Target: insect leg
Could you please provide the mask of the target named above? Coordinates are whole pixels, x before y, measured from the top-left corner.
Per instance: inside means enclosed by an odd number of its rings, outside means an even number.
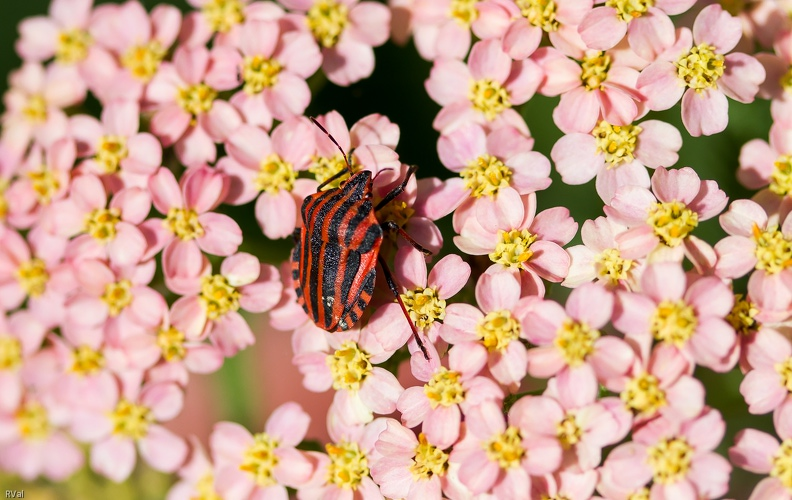
[[[404,238],[410,245],[427,256],[432,255],[432,252],[427,249],[414,240],[409,234],[400,227],[392,220],[388,220],[380,224],[384,230],[390,231],[394,231]]]
[[[414,174],[418,167],[415,165],[410,165],[405,177],[401,183],[390,191],[385,196],[375,207],[375,211],[379,210],[398,196],[403,192],[411,176]]]
[[[426,360],[429,361],[429,355],[411,318],[402,300],[396,283],[385,261],[378,255],[378,261],[383,270],[383,274],[388,285],[391,291],[395,297],[410,325],[414,337]]]
[[[314,117],[308,117],[335,145],[341,153],[344,159],[348,173],[351,175],[353,174],[351,166],[348,158],[344,150],[336,140]],[[335,174],[331,177],[319,185],[317,191],[321,191],[322,188],[331,182],[337,179],[343,175],[344,171],[342,171]]]

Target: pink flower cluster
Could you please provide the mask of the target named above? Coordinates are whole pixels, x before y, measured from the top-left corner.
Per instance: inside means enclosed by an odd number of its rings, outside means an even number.
[[[48,14],[21,22],[16,49],[24,64],[10,76],[0,139],[0,469],[23,477],[65,480],[84,465],[116,482],[128,479],[139,457],[156,470],[180,475],[167,498],[301,498],[516,498],[699,499],[727,494],[732,464],[764,476],[751,499],[792,498],[792,308],[792,24],[781,2],[755,2],[737,18],[716,4],[676,1],[392,0],[391,5],[359,0],[189,0],[189,14],[164,4],[148,12],[137,0],[94,6],[92,0],[53,0]],[[307,195],[344,184],[344,170],[372,172],[375,205],[411,171],[397,156],[400,127],[381,114],[370,114],[351,125],[335,110],[316,118],[333,140],[304,116],[312,98],[307,80],[320,69],[331,83],[346,86],[372,75],[374,49],[392,37],[401,42],[412,36],[419,54],[433,64],[424,87],[441,108],[434,121],[439,159],[449,178],[410,178],[402,193],[376,211],[378,221],[391,221],[379,254],[392,265],[400,303],[378,286],[359,323],[338,334],[324,331],[299,306],[289,263],[277,268],[246,251],[251,230],[277,240],[303,226],[301,206]],[[295,402],[277,407],[259,434],[231,422],[218,422],[206,447],[161,426],[181,412],[190,373],[213,373],[230,357],[267,337],[252,330],[244,313],[267,313],[271,328],[292,333],[293,359],[309,392],[334,391],[326,419],[330,441],[321,453],[303,445],[311,417]],[[728,98],[747,104],[756,97],[773,100],[769,142],[754,139],[742,148],[738,178],[757,196],[728,203],[727,193],[688,166],[675,168],[683,139],[676,127],[645,115],[680,104],[683,124],[692,137],[722,132],[728,124]],[[721,374],[738,367],[744,375],[739,389],[751,414],[772,413],[778,439],[760,430],[741,429],[727,459],[716,452],[727,426],[694,373],[700,366]],[[564,184],[595,182],[605,215],[578,224],[564,205],[538,209],[554,166]],[[565,134],[546,155],[537,151],[520,107],[536,94],[560,98],[551,120]],[[717,217],[727,236],[712,244],[693,234],[700,223]],[[228,205],[251,208],[259,227],[243,227],[226,213]],[[456,253],[427,256],[449,249],[435,221],[450,215]],[[99,118],[72,111],[91,95],[103,106]],[[549,291],[559,285],[571,289],[565,302]],[[410,322],[427,348],[428,360],[419,349]],[[753,57],[754,43],[768,50]],[[570,246],[580,227],[581,244]]]

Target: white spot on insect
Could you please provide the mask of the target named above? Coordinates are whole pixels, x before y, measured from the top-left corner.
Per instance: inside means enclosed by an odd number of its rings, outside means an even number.
[[[331,308],[334,303],[334,297],[332,296],[325,296],[323,299],[323,300],[326,305],[327,306]]]
[[[349,328],[348,325],[345,320],[343,320],[343,319],[339,321],[339,325],[342,330],[346,330]]]

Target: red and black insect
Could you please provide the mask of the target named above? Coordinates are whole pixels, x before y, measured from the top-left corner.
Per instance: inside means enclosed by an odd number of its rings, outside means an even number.
[[[346,163],[346,168],[321,184],[316,193],[306,197],[301,208],[303,227],[294,231],[295,248],[292,253],[292,276],[298,302],[316,325],[330,332],[344,331],[353,327],[359,320],[371,300],[375,284],[377,262],[382,267],[384,278],[410,324],[414,337],[424,356],[428,360],[428,353],[401,299],[398,287],[386,263],[379,253],[385,231],[396,231],[421,252],[429,253],[410,237],[393,221],[377,221],[376,212],[401,194],[417,167],[411,166],[401,182],[374,205],[372,173],[365,170],[353,173],[345,152],[321,124],[311,118],[315,125],[321,129],[340,150]],[[350,177],[338,187],[322,191],[323,187],[349,171]]]

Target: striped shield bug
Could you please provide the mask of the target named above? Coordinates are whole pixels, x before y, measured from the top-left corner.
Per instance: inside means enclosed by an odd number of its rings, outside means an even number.
[[[410,325],[414,337],[425,358],[429,360],[429,355],[401,298],[398,287],[385,261],[379,254],[385,231],[397,232],[419,251],[429,254],[393,221],[378,221],[375,213],[402,193],[417,167],[410,166],[403,180],[374,205],[372,172],[364,170],[354,173],[344,150],[323,126],[311,117],[312,122],[336,145],[343,156],[346,168],[323,182],[315,193],[306,197],[301,208],[303,227],[297,228],[293,234],[295,245],[291,258],[293,281],[298,302],[316,325],[330,332],[344,331],[353,327],[360,319],[371,300],[375,285],[377,264],[381,266],[386,283],[395,297]],[[337,188],[322,189],[348,172],[351,176]]]

